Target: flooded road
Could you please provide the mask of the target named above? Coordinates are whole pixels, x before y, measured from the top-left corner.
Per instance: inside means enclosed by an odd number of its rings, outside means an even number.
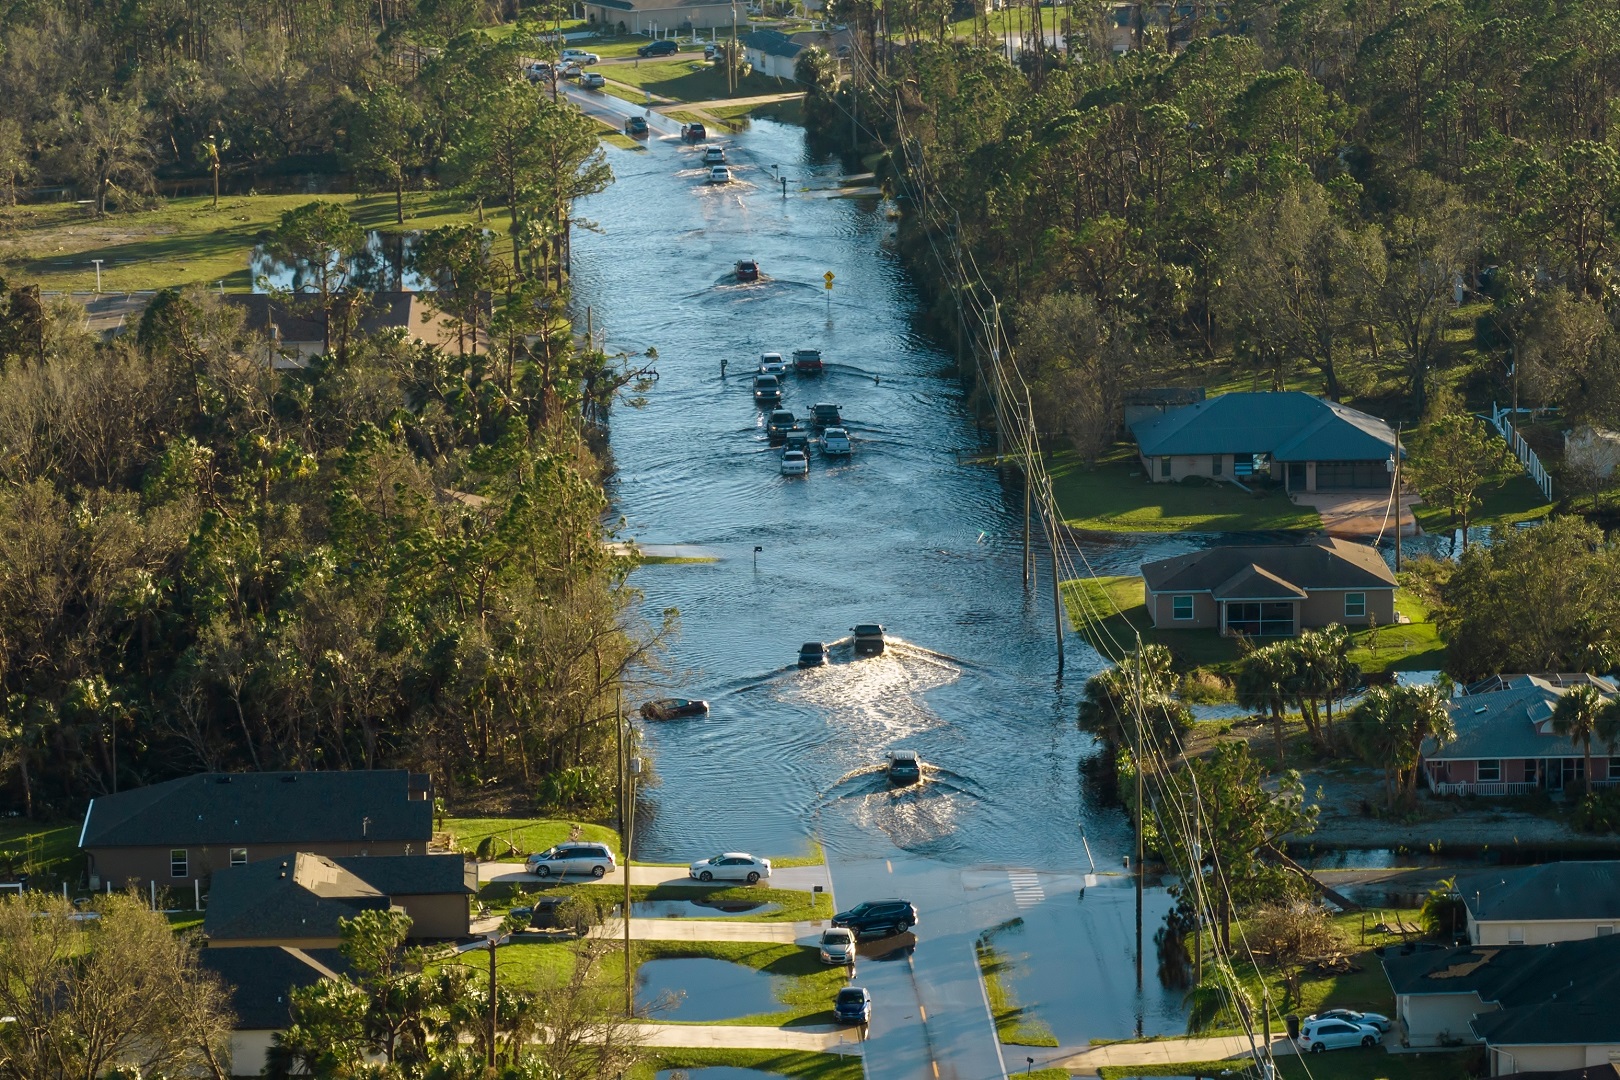
[[[813,835],[825,843],[841,905],[882,895],[909,896],[923,911],[914,956],[865,964],[861,979],[875,991],[874,1048],[893,1035],[890,1059],[940,1064],[944,1076],[997,1075],[934,1015],[987,1018],[972,966],[975,935],[1027,906],[1006,878],[1009,868],[1074,881],[1092,869],[1081,831],[1098,863],[1117,869],[1129,831],[1121,812],[1086,796],[1078,766],[1094,747],[1074,724],[1079,693],[1101,660],[1071,635],[1065,677],[1058,681],[1048,581],[1026,595],[1020,580],[1022,492],[973,458],[985,451],[947,357],[916,325],[917,299],[891,246],[892,225],[875,200],[830,198],[840,167],[807,159],[800,129],[764,122],[724,142],[737,183],[706,186],[699,151],[656,136],[647,152],[608,151],[618,182],[576,209],[600,230],[575,232],[576,299],[604,332],[609,352],[658,349],[658,379],[643,408],[618,407],[611,423],[616,476],[610,491],[627,536],[645,544],[693,545],[719,562],[648,566],[635,573],[650,619],[677,607],[682,631],[670,650],[671,689],[711,701],[709,717],[646,726],[658,779],[641,797],[635,851],[641,859],[682,862],[709,850],[803,853]],[[1179,993],[1135,989],[1130,957],[1117,949],[1074,957],[1088,907],[1065,885],[1053,889],[1063,919],[1031,918],[1024,945],[1034,957],[1061,950],[1066,968],[1029,984],[1062,982],[1065,1039],[1181,1030]],[[802,418],[816,402],[839,403],[854,445],[851,457],[830,460],[812,451],[808,477],[782,477],[750,387],[760,352],[822,349],[826,374],[783,377],[784,405]],[[802,641],[843,642],[857,621],[885,624],[892,645],[881,657],[858,659],[837,643],[829,666],[801,671],[794,663]],[[1087,552],[1103,574],[1198,547],[1192,537],[1151,538]],[[923,783],[892,791],[877,768],[892,748],[916,750],[927,765]],[[898,995],[929,1005],[922,1035],[884,1007]],[[737,284],[733,262],[757,258],[765,279]],[[836,275],[829,306],[822,275]]]

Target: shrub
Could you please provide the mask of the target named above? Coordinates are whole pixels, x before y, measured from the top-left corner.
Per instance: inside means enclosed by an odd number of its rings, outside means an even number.
[[[1573,811],[1573,824],[1579,831],[1598,834],[1620,832],[1620,789],[1611,788],[1600,792],[1589,793],[1581,798]]]

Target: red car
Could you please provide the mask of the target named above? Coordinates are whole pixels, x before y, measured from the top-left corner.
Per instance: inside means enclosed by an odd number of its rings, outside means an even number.
[[[820,350],[814,349],[796,349],[793,353],[793,364],[795,372],[801,374],[820,374],[825,370]]]
[[[760,272],[757,262],[751,259],[737,261],[735,265],[735,277],[740,282],[750,282],[759,280]]]

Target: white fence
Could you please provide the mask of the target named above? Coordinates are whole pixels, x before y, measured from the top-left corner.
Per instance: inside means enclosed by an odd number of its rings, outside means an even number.
[[[1552,501],[1552,480],[1539,458],[1515,429],[1508,417],[1512,410],[1497,407],[1493,401],[1492,414],[1488,419],[1491,424],[1507,441],[1528,475],[1538,486],[1547,500]]]

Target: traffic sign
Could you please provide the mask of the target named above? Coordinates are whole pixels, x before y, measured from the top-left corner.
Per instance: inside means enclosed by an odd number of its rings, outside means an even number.
[[[830,291],[833,287],[835,276],[830,270],[824,274],[825,288]]]

